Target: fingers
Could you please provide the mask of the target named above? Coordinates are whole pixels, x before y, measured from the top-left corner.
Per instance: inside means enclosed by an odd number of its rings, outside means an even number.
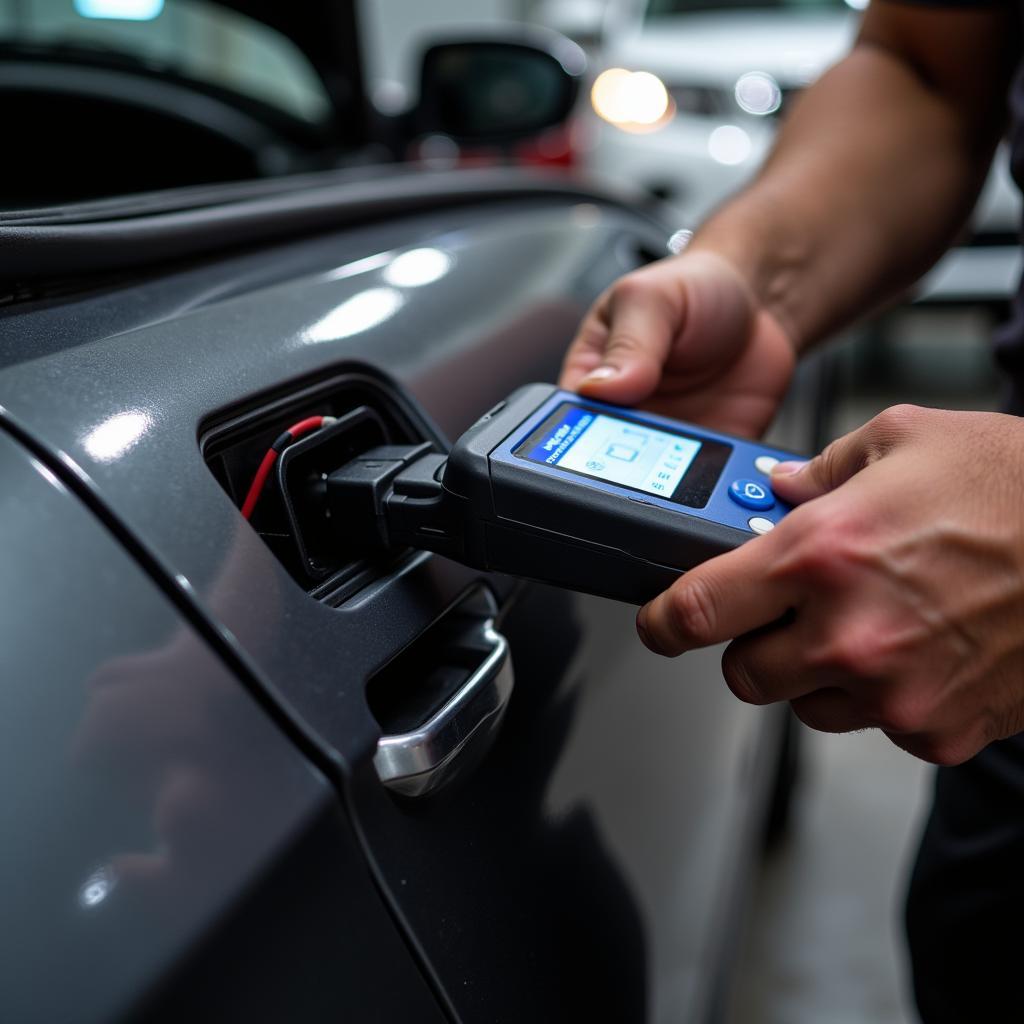
[[[771,573],[780,546],[774,533],[750,541],[735,550],[715,558],[686,573],[666,591],[641,608],[637,617],[637,627],[644,644],[657,653],[673,657],[691,649],[707,646],[733,638],[776,621],[799,602],[800,592],[794,579],[780,579]]]
[[[659,276],[638,274],[625,276],[602,298],[584,321],[566,356],[560,381],[562,387],[618,404],[636,404],[650,396],[657,388],[673,338],[680,328],[683,314],[682,291],[669,283],[662,272]]]
[[[782,701],[791,701],[812,693],[826,683],[820,673],[806,670],[802,666],[801,651],[802,641],[800,624],[789,623],[760,630],[741,637],[731,643],[723,655],[722,664],[723,675],[727,684],[736,697],[747,703],[761,705]]]
[[[747,703],[761,705],[784,701],[790,702],[797,716],[805,725],[818,731],[841,733],[869,727],[877,723],[864,704],[848,687],[857,683],[848,674],[808,664],[803,655],[812,641],[806,634],[818,627],[813,621],[801,621],[781,628],[772,628],[741,637],[729,645],[723,657],[722,666],[725,681],[735,696]]]
[[[837,733],[850,732],[866,728],[872,724],[859,708],[857,700],[848,692],[838,688],[826,687],[793,699],[791,705],[795,714],[808,727],[822,732]]]
[[[860,428],[834,441],[816,457],[808,462],[787,461],[777,464],[772,471],[771,481],[773,489],[780,498],[791,504],[801,504],[836,489],[867,466],[881,458],[909,434],[925,411],[911,406],[897,406],[886,410]]]

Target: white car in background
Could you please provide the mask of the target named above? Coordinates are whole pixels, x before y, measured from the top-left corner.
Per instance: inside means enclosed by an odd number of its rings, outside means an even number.
[[[645,187],[666,200],[680,226],[693,226],[754,175],[772,144],[779,121],[797,94],[846,52],[857,29],[858,10],[867,0],[652,0],[620,4],[613,1],[603,12],[604,26],[594,59],[600,70],[591,93],[590,131],[585,132],[580,162],[588,170]],[[1020,272],[1020,197],[1009,175],[1005,146],[1001,150],[974,215],[971,237],[934,267],[918,290],[922,299],[955,302],[1001,302],[1014,291]],[[557,28],[561,12],[580,18],[580,0],[555,0],[542,10]]]

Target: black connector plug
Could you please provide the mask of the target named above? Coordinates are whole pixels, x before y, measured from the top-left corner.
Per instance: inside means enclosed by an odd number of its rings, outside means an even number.
[[[417,446],[380,446],[366,451],[328,475],[326,482],[326,511],[334,530],[343,532],[346,542],[385,548],[412,546],[434,549],[430,544],[423,543],[421,536],[446,536],[444,489],[440,477],[447,456],[436,452],[428,442]]]

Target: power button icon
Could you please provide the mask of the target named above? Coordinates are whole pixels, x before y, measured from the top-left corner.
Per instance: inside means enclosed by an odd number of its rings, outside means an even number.
[[[736,503],[746,508],[754,510],[766,510],[772,508],[775,504],[775,497],[768,484],[748,479],[737,479],[729,485],[729,495]]]

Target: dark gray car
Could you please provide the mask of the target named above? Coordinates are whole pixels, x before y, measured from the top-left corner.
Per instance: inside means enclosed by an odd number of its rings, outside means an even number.
[[[102,154],[74,147],[64,153],[65,193],[52,193],[10,147],[9,211],[0,222],[0,586],[3,592],[0,707],[0,862],[7,887],[0,966],[0,1018],[7,1021],[213,1020],[534,1021],[703,1020],[712,1009],[781,762],[785,717],[737,703],[721,682],[718,650],[665,662],[637,643],[631,607],[473,571],[423,552],[369,552],[345,543],[345,528],[297,536],[282,486],[299,495],[320,466],[295,443],[248,522],[239,510],[260,458],[286,427],[310,415],[374,425],[337,434],[337,458],[370,441],[445,444],[518,384],[553,378],[581,312],[617,275],[663,253],[667,229],[618,198],[577,182],[509,169],[428,169],[379,163],[416,136],[445,130],[501,146],[506,141],[475,101],[460,109],[460,67],[497,56],[496,43],[435,52],[419,109],[386,124],[363,103],[349,4],[283,5],[237,4],[304,53],[329,112],[303,135],[289,110],[264,117],[256,100],[121,56],[14,39],[0,66],[0,97],[24,97],[74,123],[68,97],[113,140],[117,126],[176,119],[192,147],[174,168],[151,160],[167,189],[125,198],[130,182],[103,196]],[[198,158],[216,106],[220,128],[263,124],[234,140],[249,156],[253,180],[233,184]],[[533,54],[567,90],[539,120],[568,103],[581,69],[552,41],[503,51],[505,80]],[[775,439],[795,449],[810,445],[810,403],[791,405]],[[186,111],[172,99],[190,91],[213,104]],[[90,189],[74,190],[75,168],[88,164]],[[538,128],[509,121],[509,140]],[[181,4],[213,15],[224,5]]]

